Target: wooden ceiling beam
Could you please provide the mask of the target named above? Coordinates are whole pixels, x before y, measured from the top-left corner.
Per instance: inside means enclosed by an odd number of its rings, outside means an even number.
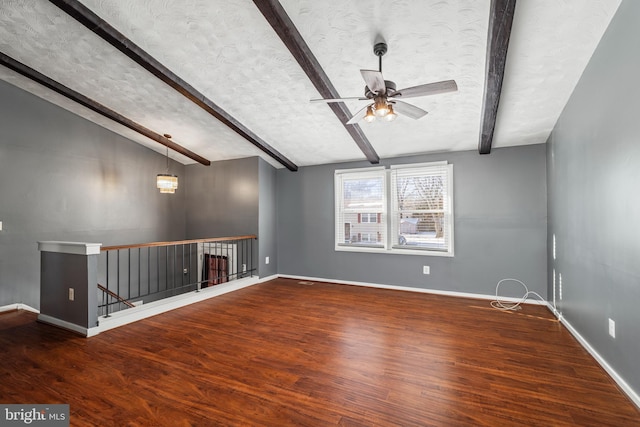
[[[48,0],[73,18],[161,80],[220,121],[235,132],[284,166],[291,171],[296,171],[299,167],[255,134],[236,119],[166,67],[145,51],[77,0]]]
[[[485,87],[483,99],[482,119],[478,149],[480,154],[489,154],[491,150],[500,97],[513,18],[515,12],[516,0],[492,0],[490,12],[485,73]]]
[[[341,98],[333,85],[297,29],[278,0],[253,0],[257,7],[284,43],[323,98]],[[344,103],[338,102],[328,104],[370,163],[376,164],[381,160],[357,123],[351,126],[346,124],[353,115]]]
[[[207,159],[172,141],[165,137],[114,111],[92,99],[85,96],[18,61],[1,52],[0,53],[0,64],[38,83],[75,102],[134,131],[147,137],[205,166],[209,166],[212,163]]]

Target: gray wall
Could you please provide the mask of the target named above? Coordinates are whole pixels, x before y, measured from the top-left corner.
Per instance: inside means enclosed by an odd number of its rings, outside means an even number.
[[[277,195],[276,178],[276,169],[261,158],[259,160],[259,242],[259,272],[261,277],[273,275],[277,273],[277,261],[278,263],[276,238],[277,234],[277,212],[276,199]],[[265,257],[269,257],[269,264],[265,264]]]
[[[263,238],[260,223],[259,203],[267,203],[266,193],[262,194],[261,187],[261,177],[268,181],[269,173],[265,166],[259,166],[261,160],[257,157],[214,162],[207,168],[196,165],[187,165],[186,211],[187,239],[215,237],[223,237],[254,234],[258,236],[258,241],[253,243],[252,251],[246,250],[248,260],[239,260],[240,264],[254,265],[260,275],[264,276],[264,267],[257,263],[260,257],[264,263],[264,256],[258,256],[259,250],[266,250],[273,243],[267,235]],[[264,218],[269,218],[265,213]]]
[[[623,1],[580,80],[556,125],[548,144],[549,220],[549,239],[556,235],[556,261],[549,251],[549,293],[551,297],[554,268],[556,272],[556,298],[559,299],[559,274],[562,274],[562,300],[557,303],[562,314],[591,345],[636,391],[640,391],[640,370],[637,363],[640,358],[640,311],[637,306],[640,301],[640,133],[640,86],[637,81],[640,74],[640,1]],[[608,317],[616,321],[616,339],[608,336]]]
[[[185,221],[183,181],[176,195],[161,195],[155,188],[155,175],[166,170],[165,157],[0,80],[0,212],[3,229],[0,233],[0,306],[20,302],[39,308],[40,257],[36,242],[42,240],[58,240],[96,242],[108,245],[185,238]],[[170,170],[184,178],[184,166],[171,161]]]
[[[258,157],[213,162],[210,167],[203,167],[199,165],[190,165],[185,168],[187,176],[186,199],[186,213],[187,239],[236,236],[234,235],[258,234],[258,204],[259,200]]]
[[[476,151],[446,153],[385,160],[382,165],[448,160],[454,167],[455,258],[444,257],[340,252],[334,251],[334,169],[372,166],[367,163],[361,162],[305,167],[293,174],[285,170],[278,170],[277,178],[278,222],[278,273],[384,284],[482,294],[494,294],[496,283],[503,278],[516,278],[525,282],[529,288],[545,297],[547,293],[546,261],[546,188],[545,145],[540,145],[494,149],[490,155],[479,156]],[[522,290],[517,288],[510,295],[508,286],[503,295],[522,296]],[[431,266],[431,275],[422,275],[422,265]]]

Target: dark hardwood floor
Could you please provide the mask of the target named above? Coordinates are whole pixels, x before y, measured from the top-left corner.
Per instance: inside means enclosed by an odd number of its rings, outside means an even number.
[[[527,305],[520,313],[503,313],[490,308],[488,301],[322,283],[301,284],[296,280],[278,279],[164,314],[87,339],[36,321],[34,314],[22,311],[0,314],[0,403],[69,403],[73,426],[217,426],[576,426],[640,426],[640,412],[591,357],[544,307]]]

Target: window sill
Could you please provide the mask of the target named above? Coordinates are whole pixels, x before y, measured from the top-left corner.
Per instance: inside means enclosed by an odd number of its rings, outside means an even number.
[[[397,248],[387,249],[380,247],[355,246],[339,245],[335,247],[335,251],[346,252],[374,253],[396,255],[411,255],[426,256],[449,257],[454,257],[454,252],[434,251],[414,249],[405,249]]]

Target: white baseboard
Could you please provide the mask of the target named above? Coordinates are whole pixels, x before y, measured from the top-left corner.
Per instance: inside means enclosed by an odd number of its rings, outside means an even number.
[[[262,277],[264,278],[260,278],[260,283],[261,283],[276,279],[281,276],[277,275],[279,274],[273,274],[273,275]]]
[[[589,343],[566,319],[549,304],[548,307],[551,311],[577,340],[602,367],[639,409],[640,409],[640,395],[630,386],[627,383]]]
[[[32,307],[22,303],[14,303],[16,304],[11,304],[3,306],[0,306],[0,312],[3,312],[17,310],[24,310],[29,311],[35,313],[39,313],[39,310],[36,309]]]
[[[380,284],[367,282],[345,281],[346,280],[329,279],[305,276],[280,274],[278,277],[301,280],[332,283],[378,288],[432,294],[465,298],[495,300],[497,296],[491,295],[440,290],[394,285]],[[547,301],[542,301],[534,299],[527,299],[524,303],[528,304],[547,305]],[[521,301],[521,298],[500,297],[501,301],[516,303]]]
[[[270,280],[275,277],[260,278],[255,276],[236,280],[230,282],[209,287],[203,289],[198,292],[193,291],[188,293],[141,305],[118,312],[112,314],[108,317],[102,316],[98,318],[98,326],[89,328],[86,337],[94,336],[102,332],[122,326],[153,316],[211,298],[235,291],[260,283]]]
[[[46,323],[55,326],[75,332],[76,332],[84,336],[88,336],[88,329],[72,323],[49,316],[43,314],[39,314],[37,319],[40,322]]]

